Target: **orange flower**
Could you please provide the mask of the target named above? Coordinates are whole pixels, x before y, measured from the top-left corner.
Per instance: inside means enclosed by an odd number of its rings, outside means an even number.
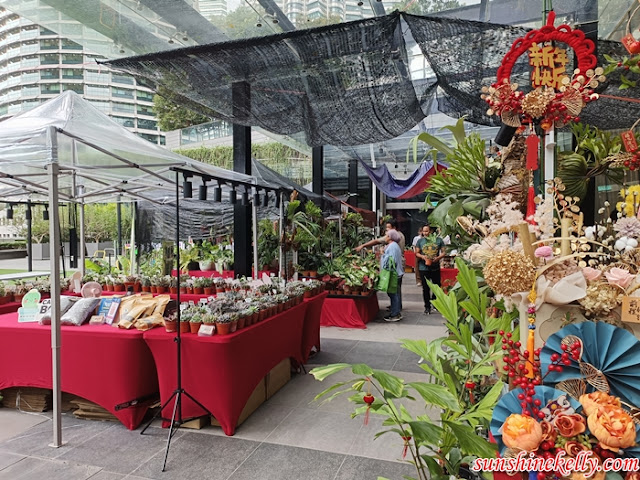
[[[586,431],[585,418],[581,415],[577,414],[565,415],[561,414],[556,417],[554,421],[555,426],[559,434],[567,438],[573,437]]]
[[[540,423],[542,431],[542,439],[541,443],[545,441],[548,441],[554,444],[557,438],[557,432],[554,427],[550,422],[546,420],[542,420]]]
[[[511,414],[505,421],[502,430],[502,440],[507,447],[528,451],[536,451],[542,440],[542,429],[540,425],[537,421],[530,417],[518,414]]]
[[[601,447],[616,452],[621,448],[625,448],[635,445],[636,432],[632,417],[619,407],[612,405],[604,405],[599,407],[596,411],[590,414],[588,418],[588,425],[591,432],[599,441]]]
[[[589,450],[583,444],[573,441],[569,441],[565,444],[564,448],[566,452],[569,457],[575,457],[577,456],[579,452]]]
[[[613,405],[621,408],[621,404],[619,398],[611,396],[603,392],[597,391],[592,393],[581,395],[579,400],[583,407],[584,412],[587,417],[593,413],[599,406],[604,405]]]

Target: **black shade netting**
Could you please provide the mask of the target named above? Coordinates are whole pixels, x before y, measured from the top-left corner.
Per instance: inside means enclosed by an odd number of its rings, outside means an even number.
[[[210,115],[241,125],[258,126],[275,133],[287,135],[305,131],[307,143],[312,146],[332,145],[356,145],[395,137],[414,127],[425,116],[409,74],[407,54],[400,26],[400,15],[396,13],[388,16],[256,39],[201,46],[117,60],[108,63],[114,67],[144,78],[171,91],[179,101]],[[232,84],[245,81],[250,89],[250,109],[232,103]]]
[[[498,68],[514,41],[528,32],[528,28],[433,16],[417,16],[396,12],[388,16],[253,39],[194,47],[111,61],[111,66],[131,73],[155,85],[162,85],[171,92],[172,99],[204,113],[236,124],[261,127],[274,133],[286,135],[303,132],[309,145],[351,146],[378,142],[396,137],[411,129],[428,114],[431,100],[437,88],[438,110],[453,117],[466,116],[471,123],[494,126],[501,124],[498,117],[485,115],[489,106],[480,97],[482,88],[495,82]],[[581,115],[582,121],[604,129],[628,128],[640,117],[640,104],[632,101],[640,97],[640,89],[619,90],[621,72],[616,71],[597,90],[605,96],[587,106]],[[512,69],[511,78],[525,92],[530,90],[530,69],[527,56],[522,54]],[[411,67],[406,45],[416,42],[426,59],[428,67],[411,78]],[[603,54],[619,57],[627,53],[619,42],[598,41],[598,66],[606,65]],[[248,85],[250,100],[243,108],[242,101],[232,104],[232,85]],[[566,67],[569,74],[573,69],[573,50],[560,43],[567,51],[569,62]]]

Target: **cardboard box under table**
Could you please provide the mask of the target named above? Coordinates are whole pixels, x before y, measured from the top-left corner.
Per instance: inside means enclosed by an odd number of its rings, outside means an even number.
[[[290,358],[301,364],[301,338],[307,303],[302,303],[259,323],[227,335],[216,335],[209,337],[187,334],[182,334],[182,387],[215,417],[227,435],[233,435],[239,419],[252,393],[269,372],[283,360]],[[144,338],[152,351],[157,367],[161,398],[163,404],[170,398],[177,385],[176,350],[174,336],[158,328],[144,333]],[[182,419],[202,416],[208,414],[187,396],[182,396]],[[171,419],[175,401],[171,401],[162,412],[163,419]],[[169,426],[166,420],[163,425]]]
[[[148,407],[144,401],[132,406],[131,402],[148,399],[158,391],[158,381],[154,362],[150,351],[143,339],[143,332],[135,330],[124,330],[106,325],[86,325],[80,326],[62,326],[61,351],[61,389],[102,406],[117,417],[129,429],[135,429],[141,422]],[[0,316],[0,389],[21,386],[52,388],[52,369],[51,326],[34,323],[18,323],[18,313],[12,313]]]

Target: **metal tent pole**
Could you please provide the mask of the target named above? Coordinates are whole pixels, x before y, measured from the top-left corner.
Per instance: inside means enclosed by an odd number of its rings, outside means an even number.
[[[258,194],[256,193],[253,197],[252,205],[252,209],[253,251],[253,271],[254,273],[253,278],[258,280],[259,276],[258,255],[258,231],[257,212],[258,204],[257,200]],[[269,193],[265,191],[265,196]]]
[[[27,246],[28,270],[29,272],[33,271],[33,258],[32,235],[32,215],[31,202],[27,201],[25,217],[27,222]]]
[[[286,265],[284,265],[285,260],[283,239],[284,233],[284,200],[282,191],[278,191],[277,194],[279,197],[279,240],[280,238],[279,247],[279,270],[281,278],[286,278]]]
[[[85,208],[84,199],[81,199],[79,211],[80,242],[80,272],[84,278],[85,272],[85,250],[86,246],[85,231]],[[78,189],[84,189],[81,185]]]
[[[57,142],[57,132],[55,127],[49,127],[47,140],[51,150],[51,159],[48,165],[50,220],[49,228],[50,242],[51,322],[53,401],[53,443],[50,445],[56,448],[62,446],[61,405],[61,351],[60,286],[60,265],[59,260],[60,230],[58,200],[58,176],[59,172]]]

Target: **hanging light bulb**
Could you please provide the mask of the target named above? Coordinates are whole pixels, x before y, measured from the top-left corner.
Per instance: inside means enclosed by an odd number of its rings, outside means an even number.
[[[264,207],[268,207],[269,203],[269,198],[268,191],[265,191],[263,198],[263,205]]]
[[[275,207],[278,208],[280,207],[280,203],[281,201],[280,197],[280,193],[281,192],[277,191],[275,197]]]
[[[27,220],[31,220],[32,218],[32,212],[30,206],[28,205],[25,212],[25,219]]]
[[[48,205],[45,205],[43,213],[43,219],[44,221],[48,221],[49,220],[49,216]]]
[[[232,204],[236,204],[237,202],[237,193],[234,186],[232,190],[229,193],[229,202]]]
[[[253,202],[256,207],[260,205],[260,194],[257,188],[253,195]]]
[[[249,196],[245,186],[245,190],[242,192],[241,197],[241,205],[246,206],[250,205],[249,204]]]
[[[6,217],[6,218],[10,220],[13,219],[13,208],[12,204],[7,204]]]

